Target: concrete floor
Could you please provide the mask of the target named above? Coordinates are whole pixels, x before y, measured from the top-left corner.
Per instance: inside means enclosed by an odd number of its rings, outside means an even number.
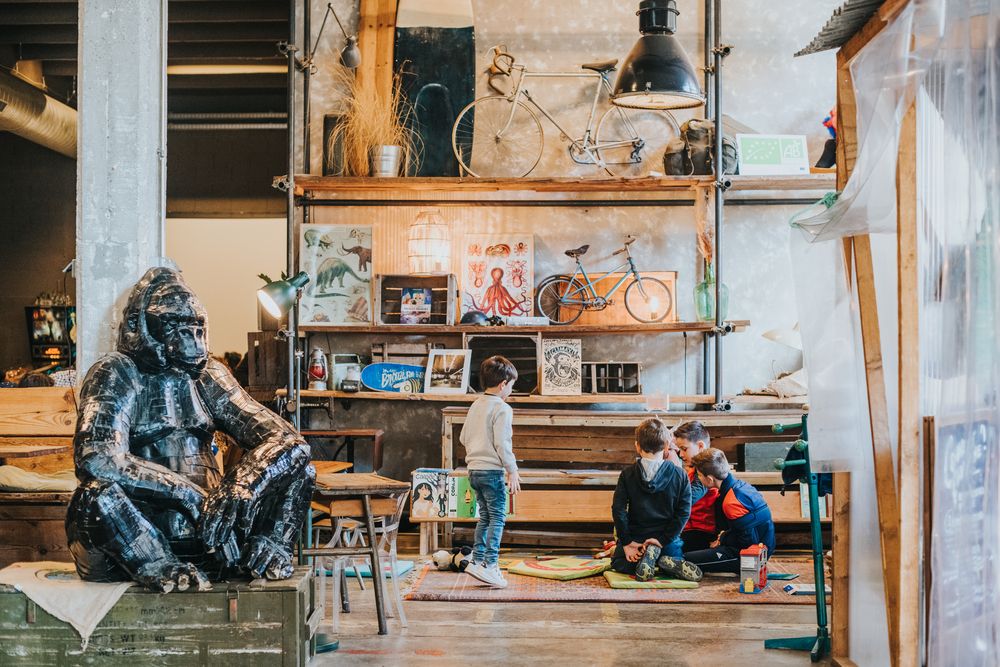
[[[641,665],[672,666],[737,664],[763,667],[811,664],[807,654],[763,649],[764,638],[808,635],[816,627],[812,606],[672,604],[570,603],[491,603],[403,602],[409,625],[403,630],[395,619],[390,619],[390,634],[378,636],[371,585],[365,593],[352,583],[352,614],[341,614],[339,635],[341,646],[337,652],[318,655],[311,665],[538,665]]]

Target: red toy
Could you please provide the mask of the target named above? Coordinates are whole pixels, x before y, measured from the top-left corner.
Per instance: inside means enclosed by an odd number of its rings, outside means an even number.
[[[740,593],[757,594],[767,586],[767,565],[768,555],[766,546],[761,544],[751,546],[740,551]]]

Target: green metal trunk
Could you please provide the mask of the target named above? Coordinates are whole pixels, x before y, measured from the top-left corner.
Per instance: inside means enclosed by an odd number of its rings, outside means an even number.
[[[79,635],[70,625],[51,616],[12,587],[0,585],[0,665],[60,666],[79,665],[208,665],[212,667],[237,666],[305,666],[308,660],[309,642],[320,614],[311,614],[310,575],[307,567],[299,567],[291,579],[278,582],[216,583],[211,591],[199,592],[191,590],[160,595],[134,585],[96,627],[86,651],[82,651]]]

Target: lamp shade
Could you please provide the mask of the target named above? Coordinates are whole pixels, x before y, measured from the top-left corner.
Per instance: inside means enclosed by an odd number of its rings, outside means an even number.
[[[305,286],[310,280],[309,275],[304,272],[300,272],[289,280],[284,279],[270,282],[257,292],[258,300],[267,312],[275,318],[279,318],[290,311],[296,301],[298,290]]]
[[[677,109],[699,106],[705,102],[697,75],[686,53],[675,36],[677,11],[675,0],[642,0],[639,11],[641,36],[623,63],[612,96],[612,102],[618,106],[647,109]]]
[[[408,251],[410,272],[418,274],[425,273],[447,273],[451,267],[451,236],[450,227],[437,210],[420,212],[410,226],[408,233]]]

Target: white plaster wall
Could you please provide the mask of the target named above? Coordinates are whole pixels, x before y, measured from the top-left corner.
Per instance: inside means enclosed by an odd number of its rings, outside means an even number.
[[[262,284],[257,274],[264,273],[276,278],[285,268],[285,221],[281,219],[193,219],[171,218],[166,220],[166,247],[168,255],[178,266],[185,280],[202,302],[210,316],[209,344],[213,354],[219,355],[227,351],[247,352],[247,332],[258,330],[256,291]]]

